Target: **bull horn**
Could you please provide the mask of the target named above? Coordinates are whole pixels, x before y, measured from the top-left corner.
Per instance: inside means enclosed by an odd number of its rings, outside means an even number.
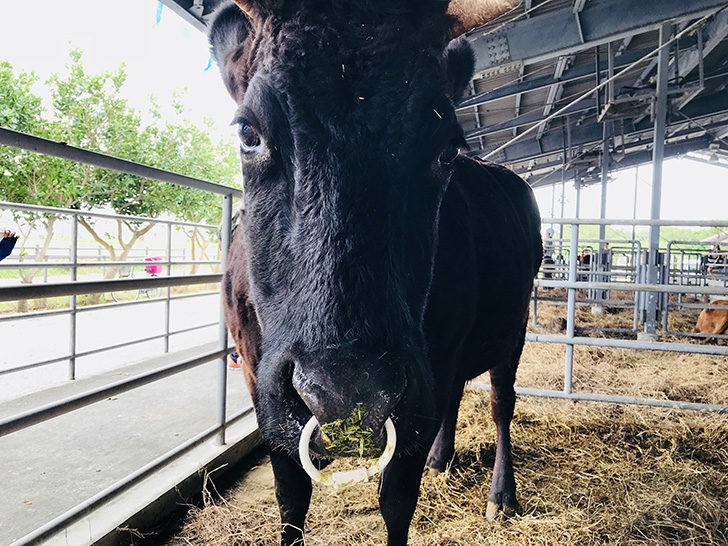
[[[463,34],[496,18],[514,8],[521,3],[521,0],[452,0],[449,5],[448,9],[448,13],[456,19],[451,30],[451,37],[455,38]]]
[[[259,10],[260,6],[258,6],[256,0],[233,0],[234,3],[242,10],[249,20],[255,20],[259,19]]]

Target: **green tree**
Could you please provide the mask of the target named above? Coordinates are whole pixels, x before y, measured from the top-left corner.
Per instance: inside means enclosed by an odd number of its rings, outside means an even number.
[[[0,200],[56,207],[68,207],[73,201],[67,193],[74,190],[63,178],[71,175],[63,161],[49,156],[44,156],[8,147],[0,147]],[[37,80],[36,74],[20,71],[16,74],[10,64],[3,61],[0,65],[0,126],[11,129],[53,139],[55,126],[43,118],[42,99],[31,89]],[[59,218],[57,214],[12,211],[21,235],[19,254],[21,261],[30,254],[27,244],[33,233],[41,231],[43,244],[33,254],[34,260],[45,261],[53,238],[56,224]],[[30,284],[42,269],[19,269],[21,283]],[[27,310],[27,301],[20,301],[18,307],[21,312]]]
[[[200,128],[183,117],[184,109],[179,97],[174,96],[175,122],[164,121],[154,100],[150,102],[151,123],[143,124],[141,115],[129,106],[123,95],[126,73],[123,65],[114,71],[91,74],[84,69],[81,50],[71,50],[67,70],[62,74],[55,74],[45,83],[50,87],[52,108],[46,116],[40,99],[31,92],[36,76],[22,72],[15,74],[8,63],[0,63],[0,125],[21,131],[184,174],[230,185],[239,171],[239,161],[232,146],[223,142],[213,143],[209,135],[209,123]],[[3,147],[0,151],[0,199],[81,210],[110,209],[121,215],[155,217],[165,214],[192,222],[218,222],[220,217],[220,196],[134,176]],[[104,223],[79,214],[79,223],[108,253],[112,261],[125,261],[136,243],[154,227],[155,223],[118,219],[115,229],[104,229]],[[40,215],[25,224],[43,225],[46,230],[44,241],[49,246],[56,220],[52,215]],[[193,256],[197,247],[204,253],[209,240],[193,229],[188,235],[192,240]],[[119,268],[106,269],[106,278],[116,277]]]
[[[165,169],[216,182],[235,185],[235,178],[240,172],[238,152],[235,147],[223,141],[213,143],[209,133],[212,123],[206,119],[204,127],[198,127],[183,117],[184,109],[177,96],[173,104],[177,116],[177,120],[163,124],[158,110],[151,111],[158,123],[154,125],[156,146],[153,150],[155,165]],[[221,219],[221,196],[207,192],[177,187],[170,210],[177,218],[192,223],[220,224]],[[190,239],[191,261],[199,259],[210,260],[208,249],[212,242],[208,231],[198,227],[180,227],[181,231]],[[214,245],[215,254],[214,259],[219,259],[219,245]],[[193,263],[190,273],[195,274],[198,267]]]

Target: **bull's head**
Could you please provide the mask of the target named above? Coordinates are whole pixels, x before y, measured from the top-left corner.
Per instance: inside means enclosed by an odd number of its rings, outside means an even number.
[[[379,434],[387,417],[394,417],[401,449],[413,449],[431,439],[435,426],[435,386],[422,327],[437,245],[439,208],[464,139],[453,106],[467,86],[473,71],[473,53],[463,39],[447,43],[454,19],[446,13],[448,2],[436,0],[242,0],[222,7],[211,24],[210,43],[228,89],[239,106],[234,120],[238,127],[245,185],[245,217],[242,231],[247,243],[251,293],[262,331],[262,358],[259,364],[256,395],[259,421],[264,437],[274,446],[294,452],[301,428],[313,413],[321,425],[349,417],[358,407],[364,407],[364,425]]]

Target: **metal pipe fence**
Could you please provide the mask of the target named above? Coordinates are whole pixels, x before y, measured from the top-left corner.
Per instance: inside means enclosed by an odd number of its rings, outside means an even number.
[[[664,335],[678,335],[698,339],[720,339],[728,336],[685,332],[674,332],[667,329],[667,315],[670,309],[719,309],[728,310],[726,306],[669,301],[669,295],[677,295],[681,298],[686,295],[701,296],[728,297],[728,282],[721,285],[669,283],[681,276],[683,272],[669,267],[669,261],[662,265],[649,263],[637,241],[620,241],[598,240],[598,244],[607,243],[634,244],[634,256],[643,258],[627,260],[634,266],[616,271],[594,269],[597,254],[588,268],[581,267],[578,251],[582,244],[594,241],[579,239],[579,227],[586,225],[728,227],[728,221],[643,220],[556,218],[542,219],[543,224],[571,225],[567,263],[555,268],[550,264],[534,282],[533,305],[533,323],[537,324],[538,302],[553,305],[566,305],[565,335],[529,333],[526,338],[528,342],[561,344],[565,346],[564,377],[564,392],[539,389],[519,389],[523,394],[605,402],[642,404],[687,409],[728,412],[728,406],[669,400],[655,400],[590,393],[572,393],[574,354],[574,346],[586,346],[710,355],[728,357],[728,347],[723,346],[667,341],[658,341],[654,336],[644,336],[639,327],[648,322],[649,316],[638,322],[638,312],[644,313],[646,294],[657,294],[662,306],[660,311]],[[603,333],[618,333],[637,334],[637,339],[576,336],[576,307],[586,305],[611,306],[622,308],[634,307],[634,328],[608,328],[586,327],[578,330],[597,330]],[[634,300],[616,300],[594,296],[609,294],[609,291],[631,292],[635,294]],[[662,272],[654,283],[643,282],[647,277],[644,270],[649,267],[662,267]],[[567,297],[543,295],[543,290],[564,289]],[[589,298],[578,297],[578,291],[587,291]],[[680,242],[668,245],[669,252]],[[616,281],[612,279],[621,277],[624,281]],[[568,264],[568,275],[563,271]]]
[[[217,326],[220,332],[217,349],[187,360],[162,367],[26,411],[0,420],[0,437],[104,400],[115,394],[126,392],[194,368],[213,360],[220,361],[217,390],[218,410],[215,425],[188,440],[13,543],[18,546],[35,543],[51,536],[101,504],[207,440],[215,437],[224,445],[226,427],[252,413],[252,404],[231,416],[227,415],[225,404],[227,381],[226,358],[230,351],[227,333],[222,320],[174,330],[170,326],[170,302],[177,300],[207,296],[219,293],[210,290],[189,294],[171,294],[171,288],[220,283],[222,274],[171,275],[173,267],[193,264],[224,265],[230,243],[230,230],[233,198],[242,196],[239,189],[197,179],[5,129],[0,127],[0,144],[37,152],[87,164],[223,195],[223,233],[220,250],[221,261],[205,261],[177,260],[173,258],[171,233],[174,226],[195,227],[216,231],[217,226],[166,219],[148,218],[1,202],[0,209],[67,216],[72,220],[71,248],[64,262],[29,263],[25,261],[3,264],[1,269],[50,268],[67,268],[70,273],[68,282],[0,286],[0,303],[43,298],[70,297],[68,308],[9,314],[0,317],[2,323],[66,315],[71,322],[68,353],[45,361],[28,363],[1,371],[3,375],[64,361],[69,361],[69,380],[76,377],[76,360],[81,357],[152,340],[164,339],[166,353],[169,349],[169,336]],[[134,259],[125,261],[108,261],[79,254],[78,237],[79,217],[148,222],[166,226],[166,244],[164,260],[150,261]],[[77,318],[79,314],[96,310],[156,303],[164,302],[164,333],[126,342],[84,351],[77,351]],[[101,266],[111,267],[158,266],[166,269],[166,275],[102,280],[79,280],[79,269]],[[122,291],[165,289],[164,296],[145,300],[78,306],[77,296]]]
[[[171,302],[181,298],[171,293],[172,287],[188,287],[201,284],[219,282],[220,274],[175,276],[171,274],[174,267],[193,265],[221,266],[220,260],[173,260],[172,227],[190,226],[216,232],[217,226],[206,224],[185,222],[168,219],[133,217],[136,221],[152,223],[166,228],[166,246],[162,251],[165,261],[133,260],[99,260],[98,254],[93,261],[80,261],[78,239],[79,217],[129,221],[130,216],[4,202],[0,201],[0,209],[47,214],[69,218],[71,222],[71,239],[67,254],[71,260],[60,262],[39,262],[18,261],[0,263],[0,270],[46,269],[67,269],[74,290],[70,291],[66,283],[46,282],[40,285],[26,284],[0,288],[0,302],[66,296],[70,298],[68,308],[58,310],[48,310],[35,313],[22,313],[0,316],[0,322],[7,323],[32,317],[36,318],[63,315],[69,315],[69,350],[65,355],[0,370],[0,376],[48,365],[68,361],[68,379],[74,379],[76,375],[76,362],[78,358],[155,340],[163,340],[165,353],[169,352],[170,337],[195,330],[191,328],[173,330],[171,326]],[[165,305],[164,324],[164,334],[147,336],[93,351],[77,352],[77,318],[80,313],[117,306],[117,307],[163,301]],[[124,278],[95,281],[78,281],[79,273],[88,268],[105,267],[118,267],[127,272],[127,277],[132,277],[134,266],[141,268],[157,267],[166,269],[166,277]],[[78,306],[77,296],[93,293],[127,293],[135,290],[146,295],[146,299],[85,306]],[[150,297],[152,290],[165,290],[164,298]],[[198,328],[209,328],[213,324],[201,324]],[[185,294],[184,297],[197,297],[197,294]],[[107,290],[99,290],[106,283]]]

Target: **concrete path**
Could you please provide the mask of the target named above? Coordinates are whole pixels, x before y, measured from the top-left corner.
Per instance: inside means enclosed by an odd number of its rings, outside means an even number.
[[[164,333],[164,302],[152,302],[137,305],[80,312],[77,317],[77,351],[81,352]],[[0,370],[11,368],[69,354],[70,318],[66,315],[18,320],[0,323]],[[28,394],[66,383],[68,379],[68,362],[63,361],[7,375],[0,375],[0,403]],[[142,359],[163,354],[163,340],[159,339],[77,359],[76,378],[83,379],[107,372]],[[219,321],[220,298],[218,294],[171,301],[170,328],[173,331]],[[215,326],[170,337],[170,349],[174,351],[200,345],[217,339],[219,329]]]
[[[217,360],[176,375],[0,438],[0,545],[8,544],[57,516],[196,434],[215,424],[217,389]],[[71,383],[67,381],[22,397],[0,403],[0,418],[20,412],[149,370],[214,350],[214,343],[84,377]],[[251,405],[240,371],[230,369],[228,385],[228,415]],[[37,337],[26,346],[35,348],[38,344]]]

